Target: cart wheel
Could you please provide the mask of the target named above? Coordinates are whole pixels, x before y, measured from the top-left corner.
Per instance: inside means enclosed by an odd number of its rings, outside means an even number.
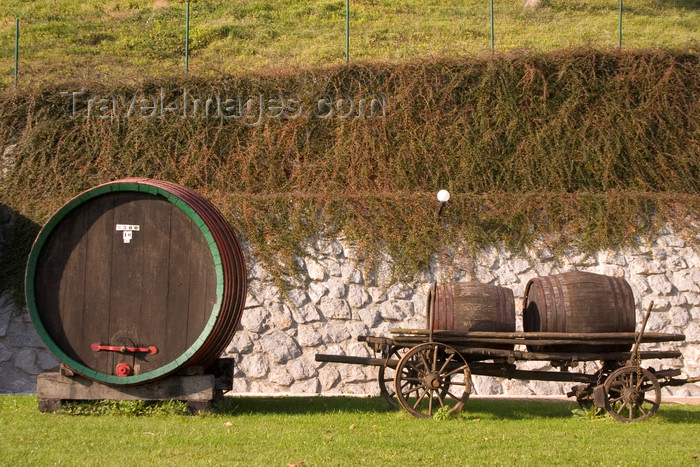
[[[451,414],[459,412],[469,396],[471,389],[471,375],[468,365],[462,356],[454,349],[446,345],[438,343],[425,343],[416,346],[409,350],[400,360],[396,370],[395,381],[395,390],[400,406],[415,417],[430,418],[439,408],[446,407]]]
[[[378,373],[378,382],[381,396],[393,407],[397,409],[401,408],[396,396],[394,384],[395,373],[396,373],[395,369],[387,366],[380,366]],[[392,346],[387,353],[382,354],[382,359],[391,359],[400,360],[405,353],[405,347]],[[449,389],[449,384],[445,384],[442,390],[441,394],[443,398],[447,396],[447,392]],[[447,382],[451,381],[452,375],[447,377]]]
[[[607,412],[615,419],[624,422],[641,421],[653,416],[659,408],[661,397],[661,390],[658,380],[651,372],[646,369],[634,365],[620,368],[614,371],[605,381],[605,388],[607,396],[606,407]]]
[[[379,367],[378,376],[378,382],[381,396],[394,408],[400,408],[399,404],[395,398],[394,382],[395,370],[392,368],[384,365]],[[403,353],[403,347],[392,346],[387,353],[383,354],[381,358],[388,359],[400,359]]]

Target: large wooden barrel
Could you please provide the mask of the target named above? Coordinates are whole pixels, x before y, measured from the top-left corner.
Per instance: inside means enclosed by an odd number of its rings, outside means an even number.
[[[233,232],[219,211],[193,190],[169,182],[145,179],[124,179],[95,187],[75,197],[57,211],[39,233],[30,253],[26,274],[26,297],[31,318],[40,337],[61,362],[79,374],[108,384],[131,385],[154,381],[188,366],[207,367],[218,358],[231,340],[242,315],[246,294],[246,269],[243,255]]]
[[[526,286],[524,301],[523,326],[525,332],[604,333],[609,332],[635,332],[635,306],[633,294],[630,286],[624,278],[618,278],[587,272],[574,271],[565,273],[531,279]],[[586,345],[574,346],[539,346],[530,349],[542,351],[588,352],[623,351],[629,350],[630,345],[595,346]]]
[[[433,315],[432,329],[437,330],[462,331],[488,331],[511,332],[515,331],[515,320],[514,297],[513,292],[508,288],[475,282],[458,282],[449,284],[435,285],[430,289],[427,300],[427,328],[431,328],[430,316]]]

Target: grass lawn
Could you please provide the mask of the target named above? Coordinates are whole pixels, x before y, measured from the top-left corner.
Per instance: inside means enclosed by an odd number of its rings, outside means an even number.
[[[0,464],[5,465],[124,465],[135,464],[222,465],[477,465],[698,465],[700,457],[700,407],[663,405],[655,417],[645,422],[622,424],[607,417],[583,418],[571,414],[576,404],[528,401],[488,400],[470,400],[460,415],[447,420],[418,420],[401,411],[390,410],[382,399],[308,398],[227,398],[217,406],[214,413],[195,416],[182,415],[171,409],[156,410],[154,414],[137,416],[115,408],[101,415],[79,415],[68,413],[41,414],[34,396],[1,396],[0,401]]]
[[[22,83],[75,79],[89,77],[95,79],[155,76],[182,72],[184,68],[185,32],[185,5],[184,1],[110,0],[61,0],[45,1],[3,0],[0,10],[0,87],[13,82],[15,17],[21,19],[20,70]],[[287,0],[275,2],[237,0],[230,2],[192,1],[190,40],[190,71],[215,76],[225,72],[269,70],[344,63],[345,57],[345,0]],[[378,60],[396,62],[419,58],[485,53],[490,50],[490,26],[489,3],[485,0],[351,0],[351,60]],[[618,0],[545,0],[543,8],[523,9],[524,0],[494,0],[495,50],[503,51],[525,48],[548,50],[573,46],[618,47]],[[626,4],[623,16],[623,46],[627,48],[680,46],[691,41],[700,41],[700,5],[697,0],[636,0]]]

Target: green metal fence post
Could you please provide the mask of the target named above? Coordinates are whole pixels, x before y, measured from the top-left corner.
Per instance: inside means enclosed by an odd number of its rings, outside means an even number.
[[[186,7],[186,26],[185,49],[185,73],[188,73],[188,66],[189,44],[189,34],[190,12],[190,2],[187,2]]]
[[[622,0],[619,0],[619,26],[618,41],[618,45],[620,49],[622,46],[622,22],[623,4]]]
[[[19,20],[20,19],[16,18],[15,27],[15,44],[14,67],[14,86],[17,87],[18,81],[18,69],[19,47]]]
[[[349,62],[349,44],[350,24],[350,18],[349,20],[350,12],[350,0],[346,0],[346,63]]]
[[[490,0],[490,42],[492,54],[494,51],[494,0]]]

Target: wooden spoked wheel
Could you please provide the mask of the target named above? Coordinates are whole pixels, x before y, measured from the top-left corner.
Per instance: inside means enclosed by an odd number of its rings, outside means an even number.
[[[655,414],[659,407],[661,400],[661,389],[657,378],[648,370],[635,365],[629,365],[616,370],[605,380],[605,388],[607,396],[606,407],[607,412],[615,419],[624,422],[640,421],[649,418]]]
[[[397,409],[401,408],[396,396],[394,380],[396,372],[394,368],[384,365],[379,367],[378,374],[378,382],[381,396],[393,407]],[[387,351],[382,353],[382,358],[386,360],[400,360],[406,352],[405,347],[391,346]],[[447,390],[449,390],[449,384],[445,384],[442,392],[443,398],[447,395]],[[451,376],[448,376],[448,383],[451,378]]]
[[[415,417],[430,418],[440,409],[455,413],[459,412],[468,398],[471,390],[471,375],[468,365],[462,356],[454,349],[444,344],[438,343],[425,343],[416,346],[409,350],[401,359],[397,367],[394,384],[395,393],[401,407]]]

